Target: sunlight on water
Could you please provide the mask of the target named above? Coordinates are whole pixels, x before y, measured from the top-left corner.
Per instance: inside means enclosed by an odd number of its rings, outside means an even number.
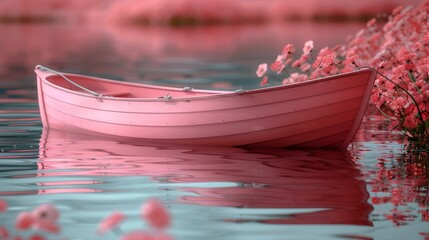
[[[302,42],[315,37],[323,44],[335,44],[343,41],[348,32],[354,32],[359,26],[335,25],[301,26],[305,30],[279,33],[275,30],[261,26],[229,28],[209,28],[202,30],[155,28],[137,29],[83,29],[84,34],[71,34],[77,26],[33,25],[16,27],[0,26],[0,32],[5,33],[1,48],[7,50],[0,58],[0,197],[9,203],[8,211],[0,214],[0,224],[16,235],[15,218],[20,211],[27,211],[42,203],[51,202],[60,210],[61,237],[69,239],[116,239],[116,235],[110,232],[101,238],[95,234],[99,221],[116,209],[122,211],[128,216],[122,227],[123,231],[147,227],[139,218],[139,208],[144,201],[154,197],[160,199],[172,213],[174,223],[169,231],[176,239],[256,239],[422,239],[429,228],[428,166],[402,154],[403,143],[399,134],[387,131],[386,123],[370,108],[352,145],[345,151],[315,150],[251,149],[163,145],[93,137],[52,130],[42,130],[37,101],[34,66],[40,63],[63,70],[124,79],[128,81],[218,89],[258,88],[254,69],[260,61],[272,61],[273,52],[278,52],[284,42]],[[219,42],[211,36],[228,36],[236,34]],[[273,43],[266,44],[267,35],[273,39]],[[323,29],[317,35],[312,29]],[[29,232],[19,233],[23,236],[30,236]],[[338,31],[345,35],[338,39]],[[50,239],[59,239],[55,234]]]

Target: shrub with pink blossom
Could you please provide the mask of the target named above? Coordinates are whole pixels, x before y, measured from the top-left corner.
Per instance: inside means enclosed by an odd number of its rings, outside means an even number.
[[[378,108],[391,122],[390,128],[400,130],[410,139],[423,143],[422,147],[426,148],[429,137],[429,0],[425,0],[416,7],[399,7],[393,10],[392,14],[386,19],[372,19],[367,23],[366,27],[357,33],[344,44],[330,48],[326,47],[319,50],[317,55],[313,49],[313,42],[309,41],[305,43],[301,54],[298,58],[293,44],[287,44],[281,53],[271,65],[263,64],[258,66],[257,76],[262,78],[261,85],[272,83],[276,80],[286,84],[352,71],[361,68],[371,68],[379,74],[372,92],[371,100]]]

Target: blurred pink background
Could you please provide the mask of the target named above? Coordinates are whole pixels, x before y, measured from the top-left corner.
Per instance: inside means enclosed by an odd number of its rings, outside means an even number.
[[[0,82],[6,82],[13,77],[15,79],[21,78],[33,84],[33,70],[35,65],[40,64],[63,70],[114,77],[120,76],[128,81],[152,81],[165,80],[165,84],[174,84],[184,82],[195,87],[211,87],[219,89],[234,89],[244,87],[259,87],[259,80],[256,79],[255,70],[259,63],[272,61],[285,44],[292,43],[299,48],[308,40],[314,40],[316,49],[344,43],[347,37],[354,35],[362,28],[370,17],[389,12],[400,4],[417,5],[421,0],[363,0],[357,1],[331,0],[327,1],[313,0],[289,1],[281,0],[99,0],[0,0]]]
[[[189,0],[147,0],[143,1],[137,0],[76,0],[72,1],[56,0],[2,0],[0,4],[0,16],[3,21],[10,21],[20,18],[37,18],[41,20],[54,20],[71,21],[123,23],[124,22],[152,24],[163,24],[180,19],[184,21],[195,21],[201,23],[213,23],[262,22],[286,19],[305,19],[322,20],[326,19],[347,20],[355,20],[385,12],[389,12],[398,5],[413,5],[418,4],[420,0],[366,0],[354,1],[334,0],[325,1],[315,0],[290,1],[278,0]]]

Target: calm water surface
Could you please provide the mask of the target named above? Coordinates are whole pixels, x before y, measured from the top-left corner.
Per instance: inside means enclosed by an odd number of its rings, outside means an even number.
[[[83,26],[54,24],[40,25],[0,25],[0,196],[10,204],[8,211],[0,214],[0,223],[15,235],[14,222],[18,213],[47,202],[55,204],[61,212],[60,222],[62,230],[60,235],[51,235],[49,239],[97,239],[95,230],[100,220],[116,209],[122,211],[129,216],[122,227],[123,231],[147,228],[138,216],[140,206],[146,199],[157,197],[167,205],[173,215],[173,224],[169,231],[176,239],[235,239],[426,239],[429,234],[428,166],[403,153],[401,135],[386,130],[387,123],[370,108],[353,144],[345,151],[311,150],[261,150],[255,149],[186,147],[130,142],[98,138],[42,129],[38,109],[34,65],[40,64],[66,71],[146,83],[216,89],[257,88],[259,83],[254,74],[258,63],[272,61],[285,43],[291,42],[299,45],[311,38],[320,46],[333,46],[344,41],[347,35],[357,32],[359,25],[321,25],[300,23],[295,25],[247,26],[192,28],[144,28]],[[98,239],[117,239],[112,232]],[[18,233],[25,237],[32,232]]]

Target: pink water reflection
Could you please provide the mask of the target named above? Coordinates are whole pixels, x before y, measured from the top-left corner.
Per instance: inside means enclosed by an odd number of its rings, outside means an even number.
[[[148,176],[155,182],[178,183],[234,183],[232,187],[180,187],[181,191],[194,193],[193,196],[180,196],[180,202],[200,205],[254,208],[323,209],[309,213],[302,213],[291,217],[268,219],[264,222],[274,223],[303,224],[342,224],[371,225],[367,218],[372,208],[367,202],[369,197],[365,184],[360,178],[361,174],[349,152],[320,150],[299,151],[295,150],[247,150],[236,148],[175,147],[171,146],[126,142],[79,135],[51,130],[44,130],[40,145],[40,156],[38,164],[41,190],[41,194],[65,192],[80,192],[98,191],[96,187],[103,182],[76,181],[76,188],[72,187],[74,181],[62,182],[52,182],[52,177],[83,176],[87,179],[93,176]],[[47,187],[43,179],[50,179]],[[83,189],[82,184],[88,184]]]

